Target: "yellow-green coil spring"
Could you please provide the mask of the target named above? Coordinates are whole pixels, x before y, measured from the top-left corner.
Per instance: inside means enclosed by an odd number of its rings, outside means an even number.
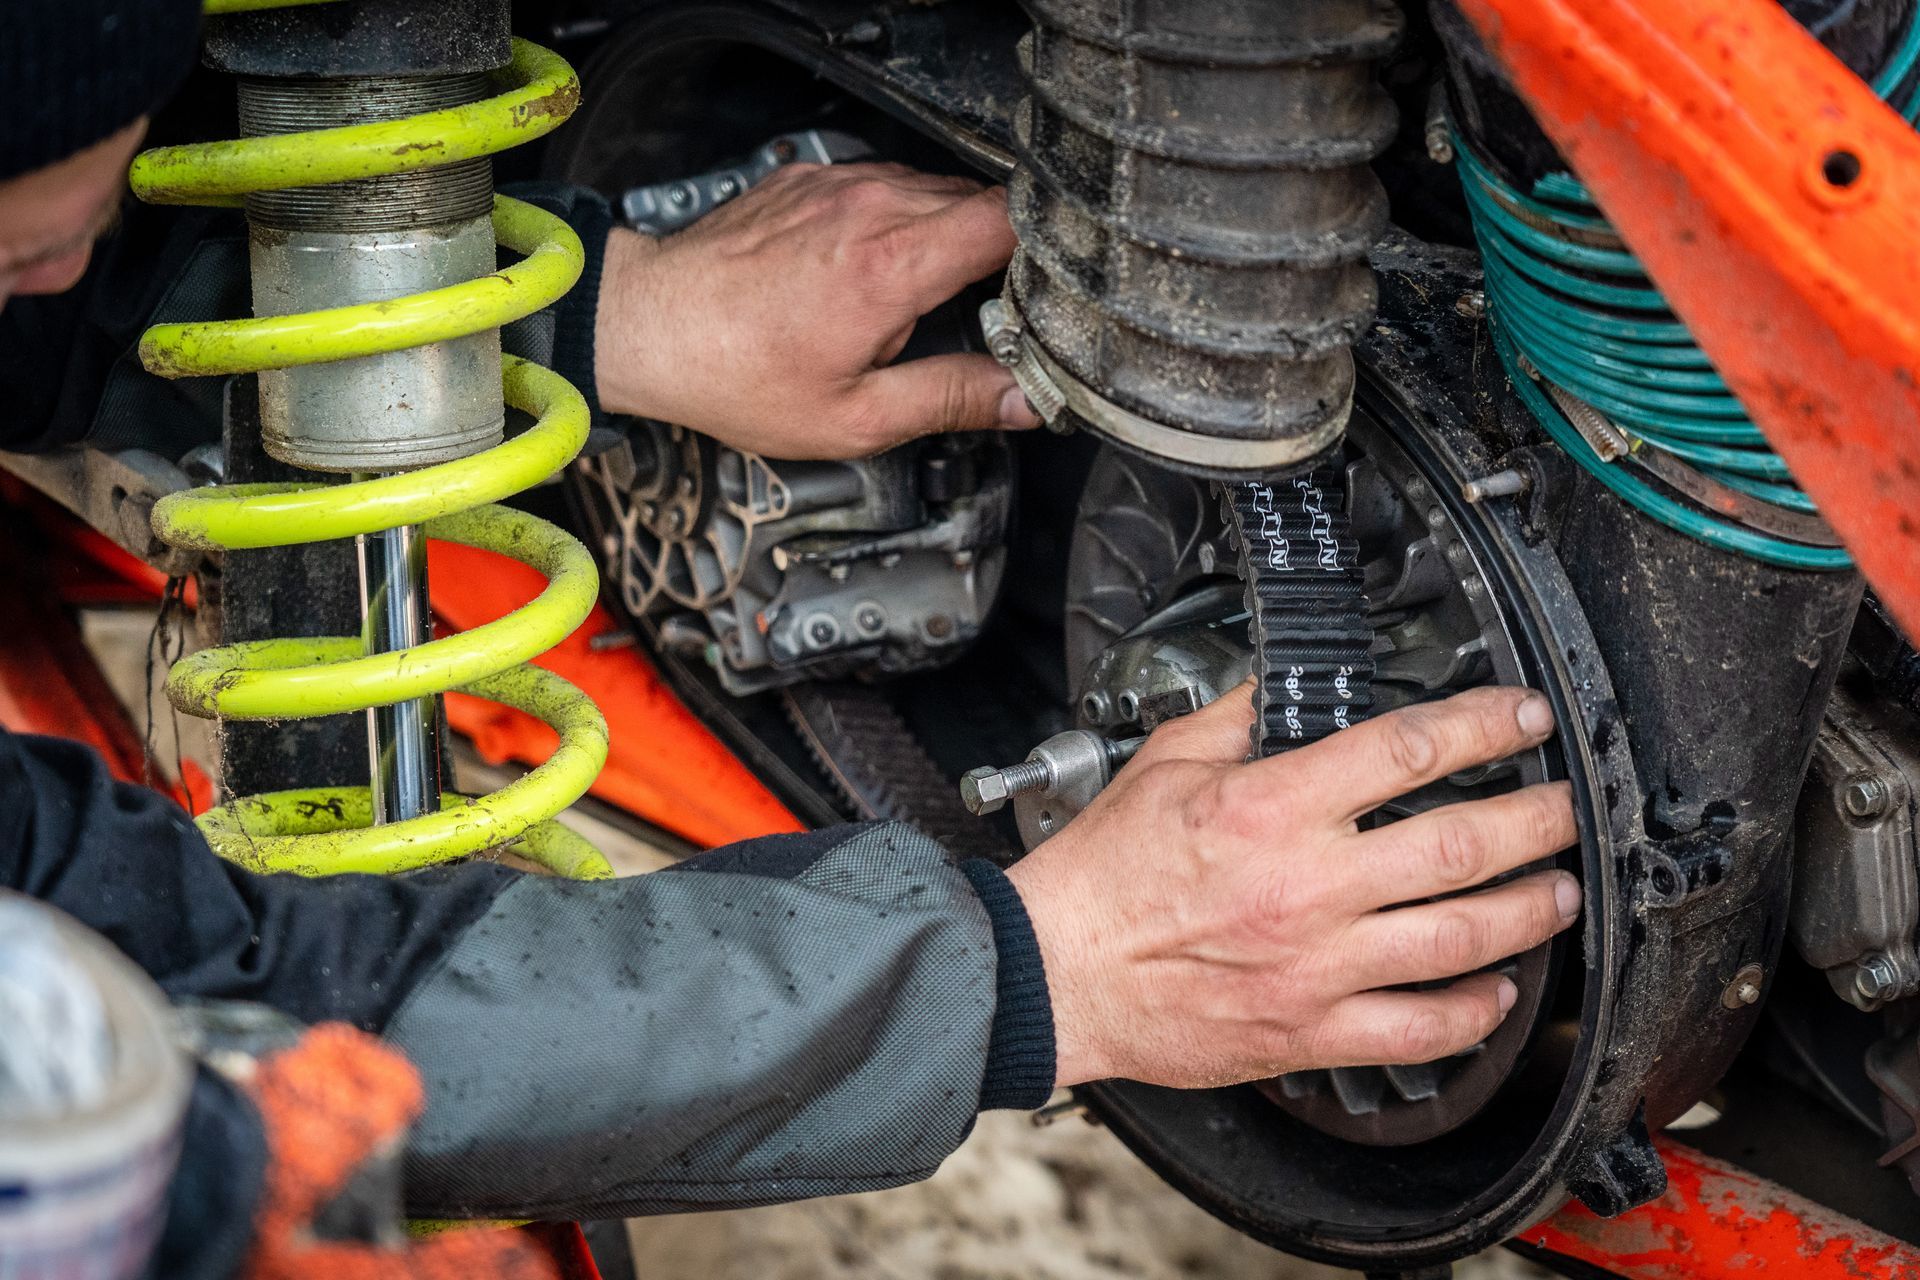
[[[550,583],[533,602],[492,623],[415,648],[368,656],[359,637],[276,639],[226,645],[193,654],[172,668],[167,687],[175,707],[198,716],[272,721],[342,713],[458,690],[527,711],[559,731],[560,745],[546,762],[500,790],[475,800],[447,794],[441,811],[373,828],[368,788],[318,787],[241,798],[198,820],[216,853],[250,867],[313,874],[402,871],[506,846],[565,875],[594,879],[612,874],[602,855],[552,819],[588,789],[606,758],[607,725],[592,701],[567,681],[526,663],[583,623],[598,596],[592,556],[564,530],[495,502],[550,477],[574,458],[586,436],[589,414],[581,394],[553,372],[508,356],[503,362],[504,401],[536,418],[534,427],[494,449],[441,465],[341,485],[239,485],[170,495],[153,510],[154,531],[171,545],[211,550],[289,546],[423,523],[431,536],[508,555],[538,569]],[[558,55],[516,39],[503,93],[483,101],[399,120],[151,150],[134,160],[130,183],[139,197],[157,203],[238,205],[245,194],[395,174],[486,156],[543,135],[567,119],[580,99],[577,76]],[[583,246],[565,222],[529,204],[496,196],[493,220],[498,243],[525,258],[486,277],[408,297],[287,316],[155,326],[142,339],[140,355],[147,369],[166,377],[245,373],[397,351],[492,329],[530,314],[563,296],[582,272]],[[264,6],[257,0],[220,0],[221,11]]]

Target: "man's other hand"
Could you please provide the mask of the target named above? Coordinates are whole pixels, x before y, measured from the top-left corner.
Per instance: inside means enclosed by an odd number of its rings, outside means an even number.
[[[1545,941],[1578,918],[1581,891],[1564,871],[1537,871],[1489,888],[1476,887],[1569,846],[1578,837],[1567,783],[1543,784],[1361,831],[1356,820],[1385,801],[1454,772],[1533,748],[1552,732],[1546,699],[1518,688],[1485,688],[1381,717],[1281,756],[1244,764],[1252,713],[1247,686],[1159,729],[1088,810],[1009,871],[1034,922],[1054,1009],[1060,1085],[1114,1076],[1180,1087],[1215,1087],[1309,1068],[1428,1061],[1462,1051],[1489,1035],[1516,1000],[1513,984],[1497,974],[1474,972]],[[1391,987],[1457,977],[1444,989],[1415,992]]]
[[[1015,246],[1002,189],[885,163],[834,166],[792,165],[685,230],[657,241],[619,229],[609,237],[596,326],[596,382],[604,408],[693,427],[738,448],[781,458],[862,457],[921,435],[948,430],[1032,427],[1039,422],[1007,372],[985,354],[940,355],[893,365],[919,318],[967,285],[1005,267]]]

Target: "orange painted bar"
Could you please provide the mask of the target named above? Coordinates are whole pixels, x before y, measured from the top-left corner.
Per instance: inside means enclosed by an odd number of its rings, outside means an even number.
[[[1539,121],[1830,524],[1910,637],[1920,635],[1920,135],[1771,0],[1461,0]]]

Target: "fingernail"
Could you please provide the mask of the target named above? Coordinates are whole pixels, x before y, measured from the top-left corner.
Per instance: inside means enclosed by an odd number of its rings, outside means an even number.
[[[1531,737],[1542,738],[1551,732],[1554,724],[1552,711],[1547,699],[1538,694],[1532,694],[1521,702],[1517,710],[1517,719],[1521,729]]]
[[[1571,921],[1578,915],[1582,900],[1582,892],[1577,882],[1570,876],[1563,875],[1559,877],[1554,887],[1554,897],[1556,906],[1563,921]]]
[[[1518,994],[1517,987],[1511,980],[1503,978],[1497,989],[1497,1000],[1500,1011],[1503,1015],[1511,1010],[1517,1001]]]
[[[1004,392],[999,402],[998,417],[1002,425],[1011,429],[1028,429],[1041,425],[1041,419],[1017,384]]]

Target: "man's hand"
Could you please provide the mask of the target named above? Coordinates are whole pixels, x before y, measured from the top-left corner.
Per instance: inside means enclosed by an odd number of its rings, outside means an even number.
[[[1252,712],[1245,688],[1160,729],[1085,812],[1009,871],[1034,923],[1054,1009],[1060,1085],[1117,1077],[1183,1087],[1211,1087],[1311,1068],[1428,1061],[1463,1050],[1489,1035],[1516,999],[1512,982],[1491,973],[1466,977],[1436,992],[1389,991],[1382,988],[1466,974],[1537,945],[1574,921],[1581,905],[1578,883],[1564,872],[1539,872],[1467,895],[1463,891],[1567,847],[1577,838],[1568,785],[1556,782],[1440,809],[1362,832],[1355,820],[1379,804],[1457,771],[1535,746],[1552,732],[1546,699],[1521,689],[1484,687],[1436,704],[1394,712],[1283,756],[1243,764]]]
[[[1039,421],[1004,369],[981,353],[930,357],[891,367],[920,317],[970,283],[1005,267],[1015,246],[1002,189],[883,163],[825,167],[794,164],[678,234],[656,241],[619,229],[609,238],[596,326],[596,382],[604,408],[689,426],[742,449],[781,458],[852,458],[941,430],[1036,426]]]

